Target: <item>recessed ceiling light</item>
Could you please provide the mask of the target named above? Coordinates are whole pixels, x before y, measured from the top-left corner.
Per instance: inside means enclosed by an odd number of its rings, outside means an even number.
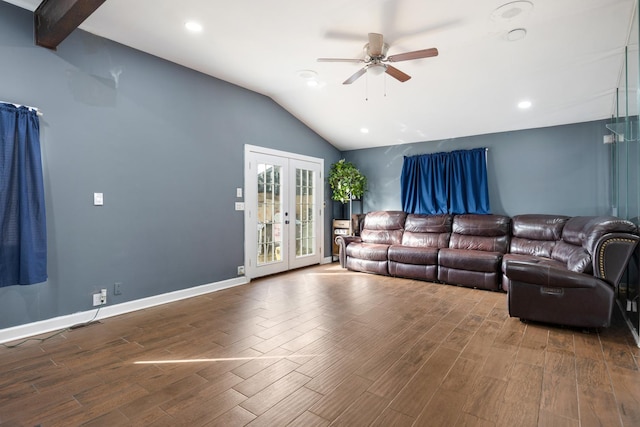
[[[518,28],[512,30],[507,33],[506,38],[509,41],[517,41],[522,39],[525,38],[525,37],[527,33],[526,29],[522,28]]]
[[[203,30],[203,26],[199,23],[195,21],[188,21],[185,23],[185,27],[188,31],[196,33],[204,31]]]
[[[297,73],[299,77],[305,80],[309,80],[314,79],[317,77],[317,72],[316,72],[312,70],[299,70]]]
[[[364,134],[368,134],[369,133],[369,129],[364,127],[360,129],[360,132]]]
[[[518,108],[523,109],[527,109],[531,107],[532,106],[532,102],[528,100],[523,100],[518,103]]]
[[[318,73],[312,70],[298,70],[297,73],[298,77],[306,81],[307,86],[310,87],[317,87],[321,84],[320,83],[317,78],[318,74]]]

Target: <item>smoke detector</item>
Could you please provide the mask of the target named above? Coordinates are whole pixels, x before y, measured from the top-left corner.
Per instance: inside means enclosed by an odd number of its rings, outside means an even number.
[[[507,22],[512,21],[516,19],[520,19],[527,15],[533,8],[533,3],[529,1],[523,0],[519,0],[504,4],[500,6],[493,11],[491,15],[491,20],[498,22]]]

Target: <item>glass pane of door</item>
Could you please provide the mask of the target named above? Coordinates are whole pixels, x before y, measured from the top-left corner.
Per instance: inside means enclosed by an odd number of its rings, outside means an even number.
[[[295,219],[295,251],[296,257],[306,256],[315,254],[315,241],[316,237],[315,232],[315,213],[314,192],[315,176],[314,171],[305,169],[296,168],[296,187],[295,210],[296,214]]]
[[[282,203],[282,166],[265,163],[257,163],[257,186],[258,190],[257,211],[257,256],[256,258],[258,266],[274,263],[282,261],[283,226]]]

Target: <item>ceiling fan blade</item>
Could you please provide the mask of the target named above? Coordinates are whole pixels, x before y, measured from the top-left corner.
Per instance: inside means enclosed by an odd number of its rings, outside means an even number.
[[[383,45],[383,35],[376,33],[368,33],[369,43],[369,55],[373,57],[380,56],[382,55]]]
[[[431,49],[426,49],[404,53],[393,55],[388,57],[386,61],[392,62],[396,62],[424,58],[437,56],[438,52],[437,48],[429,48]]]
[[[355,58],[351,59],[347,58],[319,58],[318,57],[317,62],[349,62],[360,63],[364,62],[364,60]]]
[[[404,82],[410,79],[412,77],[394,67],[386,64],[385,68],[385,72],[388,74],[401,82]]]
[[[368,68],[364,67],[362,68],[343,82],[344,85],[351,84],[364,74],[366,73],[367,69]]]

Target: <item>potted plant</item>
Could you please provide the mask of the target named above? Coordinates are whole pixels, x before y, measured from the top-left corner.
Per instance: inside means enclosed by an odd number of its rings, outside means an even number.
[[[367,185],[367,178],[358,170],[354,164],[343,159],[331,165],[328,178],[329,183],[332,190],[332,199],[343,204],[350,202],[349,216],[351,216],[351,201],[355,199],[360,199],[364,195]]]

